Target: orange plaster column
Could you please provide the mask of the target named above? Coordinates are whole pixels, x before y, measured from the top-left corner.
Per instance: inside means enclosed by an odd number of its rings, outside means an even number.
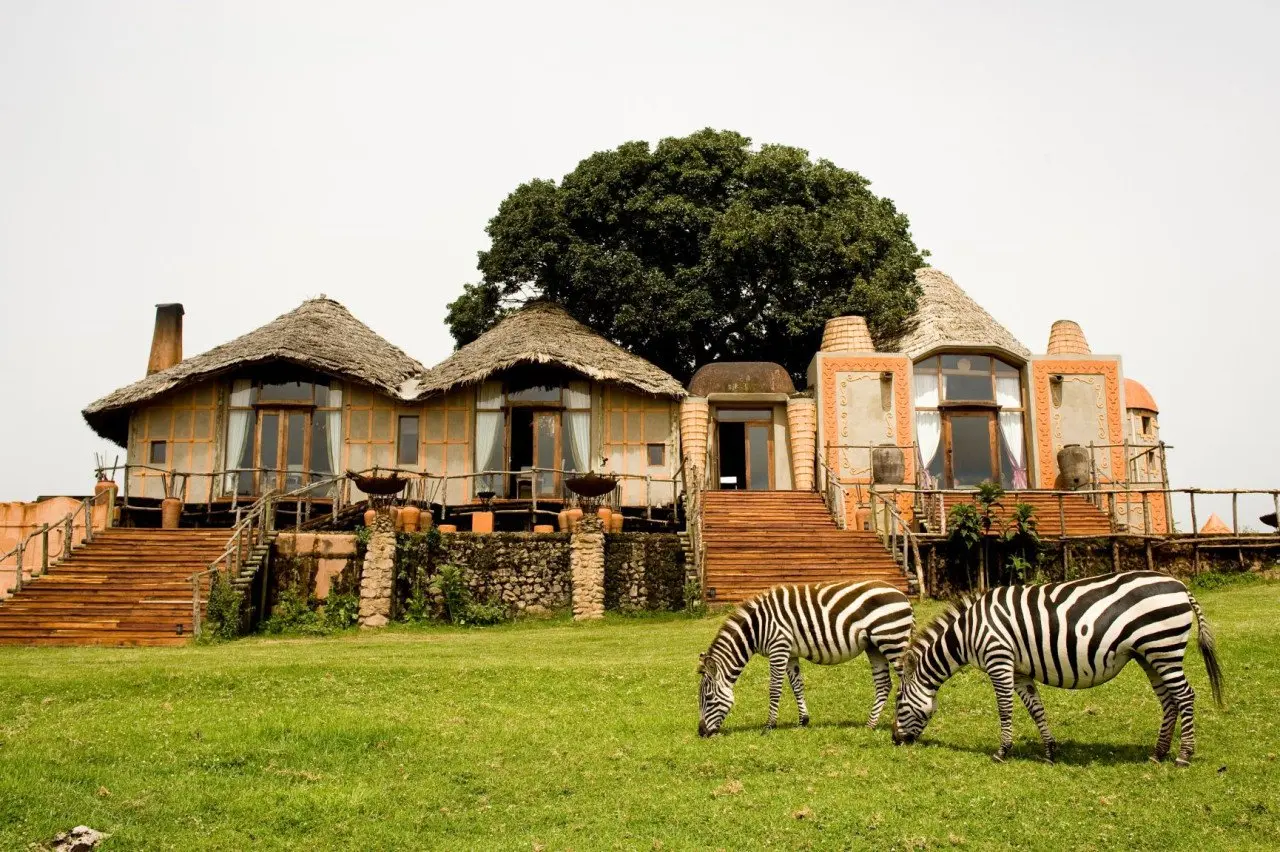
[[[706,467],[709,418],[709,403],[705,398],[687,397],[681,402],[680,417],[680,433],[686,480],[695,478],[701,483]]]
[[[813,491],[815,487],[815,459],[817,416],[816,402],[813,398],[798,397],[787,400],[788,425],[794,490]]]

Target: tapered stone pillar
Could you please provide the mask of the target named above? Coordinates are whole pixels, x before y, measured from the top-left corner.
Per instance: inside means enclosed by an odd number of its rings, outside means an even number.
[[[574,621],[602,618],[604,614],[604,531],[601,519],[593,514],[585,514],[575,525],[570,538],[570,561],[572,588],[571,596]]]
[[[813,491],[815,486],[816,414],[816,402],[813,398],[797,397],[787,400],[788,432],[792,465],[793,486],[796,490]]]
[[[359,623],[362,628],[386,627],[392,617],[394,566],[396,543],[393,520],[385,510],[379,510],[374,520],[366,552],[361,579],[360,594]]]

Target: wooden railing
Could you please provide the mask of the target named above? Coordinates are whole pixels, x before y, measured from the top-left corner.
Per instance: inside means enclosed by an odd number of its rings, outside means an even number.
[[[275,498],[270,493],[262,496],[246,510],[237,510],[238,516],[225,549],[220,555],[210,562],[205,570],[191,575],[193,633],[198,638],[202,631],[202,619],[201,580],[207,576],[212,584],[216,579],[215,574],[224,571],[228,583],[238,576],[246,552],[252,552],[253,548],[265,542],[272,529],[273,521],[272,503]]]
[[[845,484],[832,471],[824,458],[818,457],[818,470],[823,499],[831,516],[839,529],[846,529],[847,525],[845,501]]]
[[[294,511],[299,525],[324,512],[317,512],[316,504],[328,505],[327,512],[335,515],[339,509],[362,501],[364,496],[350,479],[330,471],[280,471],[269,469],[232,468],[206,473],[173,471],[146,464],[118,464],[98,468],[99,477],[123,479],[119,489],[122,512],[159,512],[160,508],[152,503],[140,504],[137,495],[129,495],[131,473],[150,471],[163,477],[165,496],[183,500],[184,504],[205,505],[205,515],[211,514],[216,504],[219,511],[236,511],[243,505],[252,505],[257,498],[218,486],[234,476],[275,476],[278,481],[298,477],[304,480],[302,485],[276,498],[277,511]],[[480,501],[474,496],[481,484],[495,480],[505,485],[513,480],[530,483],[529,496],[532,511],[537,514],[539,501],[572,502],[577,499],[564,488],[564,480],[580,472],[557,468],[530,467],[518,471],[497,469],[446,475],[396,468],[372,467],[358,472],[373,475],[394,473],[410,481],[399,499],[439,505],[444,516],[461,507],[473,508]],[[675,508],[681,498],[681,478],[623,473],[608,473],[622,482],[644,481],[643,506],[646,518],[652,520],[654,509]],[[450,485],[455,482],[466,482],[467,497],[457,502],[450,502]],[[605,504],[619,509],[622,502],[622,487],[605,497]],[[549,477],[554,484],[552,494],[538,488],[540,477]],[[193,488],[193,483],[204,480],[204,487]]]
[[[32,579],[47,573],[51,567],[70,556],[75,546],[74,538],[76,517],[83,514],[84,518],[83,525],[84,534],[81,543],[91,543],[94,536],[94,507],[112,492],[104,490],[82,500],[62,518],[52,523],[45,523],[19,540],[13,548],[0,556],[0,568],[13,556],[16,574],[12,590],[15,594],[23,590],[26,555],[33,542],[39,540],[40,556],[38,570],[32,569]],[[62,538],[56,559],[52,554],[49,540],[50,532],[59,528]],[[112,525],[112,506],[108,501],[105,514],[104,529]]]
[[[928,597],[927,574],[921,557],[918,539],[908,522],[903,519],[896,503],[896,491],[881,492],[871,491],[873,526],[885,547],[908,574],[914,573],[918,584],[919,594],[923,597]]]

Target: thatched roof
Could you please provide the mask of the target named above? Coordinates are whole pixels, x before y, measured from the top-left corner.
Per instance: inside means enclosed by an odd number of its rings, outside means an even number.
[[[342,304],[327,298],[308,300],[296,309],[247,334],[120,389],[89,405],[82,413],[88,423],[101,437],[126,445],[129,409],[163,394],[244,367],[271,362],[286,362],[340,378],[357,381],[400,397],[411,397],[418,389],[414,381],[425,370],[421,364],[359,322]]]
[[[936,350],[948,347],[970,347],[1000,350],[1026,361],[1030,356],[1030,351],[942,271],[930,267],[918,270],[916,276],[923,289],[913,321],[913,328],[898,340],[892,351],[899,351],[915,359]]]
[[[560,306],[544,302],[536,302],[527,305],[425,373],[418,396],[426,396],[481,382],[493,375],[517,367],[535,365],[557,367],[598,381],[616,383],[655,396],[682,397],[686,392],[675,378],[649,362],[620,348],[573,318]]]

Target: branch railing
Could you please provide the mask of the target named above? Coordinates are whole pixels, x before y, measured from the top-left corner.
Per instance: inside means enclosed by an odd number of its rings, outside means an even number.
[[[123,481],[117,486],[123,511],[136,512],[160,512],[155,504],[144,505],[128,492],[135,473],[150,472],[162,477],[165,497],[176,497],[188,505],[204,505],[206,516],[215,511],[234,511],[257,500],[255,495],[241,493],[237,485],[241,476],[252,482],[302,480],[302,484],[276,498],[277,511],[294,511],[299,525],[324,512],[317,512],[316,504],[324,504],[332,514],[365,498],[350,479],[330,471],[281,471],[259,468],[232,468],[206,473],[174,471],[151,465],[127,463],[98,468],[99,477],[115,478],[119,474]],[[539,501],[570,502],[576,499],[564,486],[565,479],[583,472],[559,468],[529,467],[518,470],[492,469],[456,474],[438,474],[392,467],[370,467],[358,473],[376,475],[393,473],[410,480],[400,499],[440,505],[443,517],[462,507],[474,508],[479,501],[475,494],[491,484],[500,495],[514,481],[517,499],[530,501],[530,510],[537,514]],[[608,472],[624,484],[606,498],[606,504],[620,509],[627,483],[644,482],[642,505],[647,519],[652,520],[654,508],[675,507],[681,499],[681,477]],[[450,498],[457,482],[464,484],[462,499]],[[205,487],[193,490],[192,483],[204,479]],[[528,496],[521,496],[527,482]],[[548,481],[552,489],[543,488]]]
[[[0,569],[12,556],[15,567],[15,578],[12,590],[15,594],[23,590],[26,556],[34,541],[38,540],[40,549],[39,565],[32,568],[32,579],[42,576],[52,567],[70,556],[75,547],[75,519],[83,514],[83,535],[81,543],[91,543],[94,536],[94,508],[112,490],[103,490],[83,499],[69,512],[57,521],[42,524],[31,532],[20,538],[14,547],[0,556]],[[50,533],[58,530],[61,538],[56,559],[50,547]],[[108,502],[102,528],[109,528],[112,523],[112,505]]]
[[[902,516],[896,502],[897,491],[880,492],[873,490],[871,494],[871,512],[874,519],[873,526],[885,547],[906,572],[915,574],[920,595],[928,597],[927,579],[917,537],[910,525]]]
[[[260,497],[245,511],[237,510],[237,518],[226,547],[220,555],[210,562],[207,568],[190,576],[192,587],[192,622],[194,635],[198,638],[202,632],[202,616],[201,583],[205,577],[209,577],[211,586],[219,572],[225,572],[228,581],[239,575],[246,551],[251,553],[254,547],[265,542],[273,527],[272,505],[275,495],[268,493]]]
[[[706,552],[702,526],[703,516],[703,501],[704,485],[697,473],[692,475],[686,474],[683,459],[677,471],[677,476],[681,481],[685,512],[685,521],[699,589],[705,590],[705,576]]]
[[[844,484],[831,470],[825,458],[818,457],[818,471],[820,475],[823,500],[828,510],[839,529],[847,529]]]

